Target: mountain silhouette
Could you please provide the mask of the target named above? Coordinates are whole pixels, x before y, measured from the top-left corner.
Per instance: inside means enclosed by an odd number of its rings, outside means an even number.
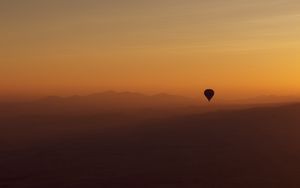
[[[177,109],[195,107],[202,105],[196,99],[180,96],[166,94],[162,93],[154,95],[148,95],[132,92],[122,92],[108,91],[106,92],[99,93],[83,96],[77,96],[79,95],[68,97],[50,96],[36,101],[24,103],[17,103],[0,105],[0,111],[2,114],[29,114],[27,113],[36,114],[55,114],[59,115],[63,114],[68,115],[85,114],[118,113],[146,111],[176,111]]]
[[[225,102],[221,100],[219,103],[208,104],[204,97],[200,98],[192,98],[162,93],[151,95],[147,95],[135,92],[123,92],[108,91],[104,92],[83,96],[76,95],[68,97],[49,96],[36,101],[19,103],[0,103],[0,116],[21,114],[26,115],[30,114],[33,115],[52,115],[67,115],[71,116],[78,115],[118,113],[122,114],[127,113],[144,115],[146,112],[151,113],[161,114],[162,116],[186,113],[186,114],[202,112],[202,113],[212,111],[224,109],[238,109],[247,108],[250,106],[259,106],[274,105],[270,100],[266,104],[264,100],[257,100],[258,102],[253,102],[253,100],[242,101],[229,101]],[[278,102],[283,103],[283,100]]]
[[[85,96],[75,96],[63,98],[61,97],[50,97],[40,100],[40,104],[52,104],[71,105],[96,106],[108,109],[113,108],[138,109],[136,108],[164,107],[174,107],[194,105],[197,104],[195,100],[191,98],[180,96],[166,94],[146,95],[138,93],[132,92],[122,92],[106,91],[108,92],[98,93],[94,94]]]

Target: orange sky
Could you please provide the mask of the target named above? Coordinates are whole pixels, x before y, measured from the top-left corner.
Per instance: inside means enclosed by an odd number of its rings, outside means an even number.
[[[30,0],[11,0],[9,1],[0,1],[0,86],[1,96],[60,95],[85,94],[106,90],[119,90],[139,91],[148,93],[163,92],[195,96],[207,87],[215,88],[220,96],[224,98],[245,98],[253,96],[274,94],[281,95],[300,95],[300,0],[209,0],[205,1],[193,0],[155,0],[151,1],[141,0],[113,0],[109,1],[93,0],[54,0],[50,1]]]

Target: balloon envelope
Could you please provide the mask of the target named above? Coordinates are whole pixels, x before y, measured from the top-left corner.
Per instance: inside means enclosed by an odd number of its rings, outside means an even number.
[[[212,89],[206,89],[204,92],[204,94],[208,100],[209,101],[211,101],[215,94],[214,90]]]

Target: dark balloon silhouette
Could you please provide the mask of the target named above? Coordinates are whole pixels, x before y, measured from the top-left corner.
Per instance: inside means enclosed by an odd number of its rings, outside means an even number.
[[[204,92],[204,94],[208,100],[209,101],[211,101],[215,94],[214,90],[212,89],[206,89]]]

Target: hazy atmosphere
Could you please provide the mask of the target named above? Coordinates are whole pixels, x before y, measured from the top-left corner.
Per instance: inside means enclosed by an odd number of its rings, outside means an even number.
[[[300,188],[300,0],[105,0],[0,0],[0,188],[213,188]]]
[[[0,73],[1,77],[0,86],[1,96],[8,97],[86,94],[109,90],[142,92],[148,94],[164,92],[190,96],[197,96],[202,88],[211,87],[218,89],[219,97],[226,98],[245,98],[263,95],[300,95],[299,77],[300,67],[300,11],[300,2],[296,0],[233,0],[229,1],[217,0],[204,1],[188,0],[162,0],[158,1],[132,0],[125,1],[117,0],[105,1],[97,0],[58,0],[49,1],[29,0],[2,0],[0,4],[0,19],[1,23],[0,38]]]

